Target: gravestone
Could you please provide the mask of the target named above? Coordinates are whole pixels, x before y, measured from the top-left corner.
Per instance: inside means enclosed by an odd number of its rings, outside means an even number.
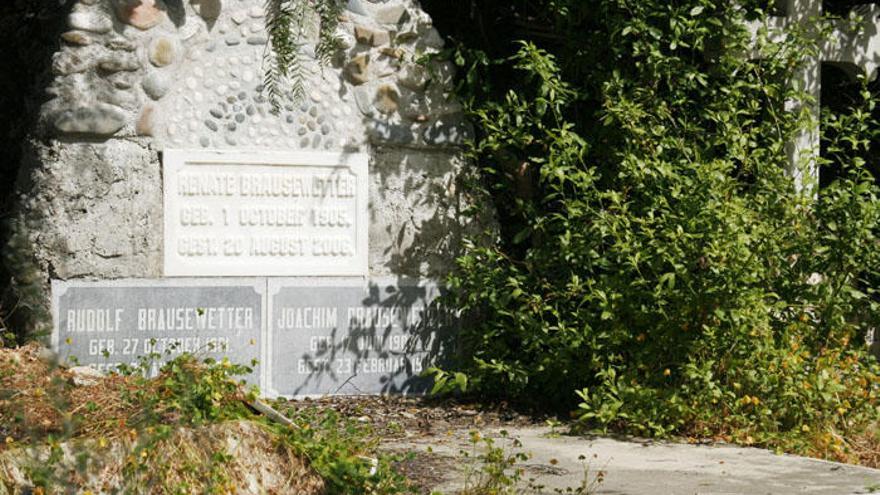
[[[459,213],[470,202],[456,185],[466,172],[461,146],[471,132],[450,92],[454,65],[437,57],[445,43],[427,15],[411,0],[350,0],[339,19],[338,48],[327,67],[315,61],[316,33],[306,28],[300,51],[305,97],[283,97],[275,108],[264,93],[262,61],[269,45],[263,0],[167,3],[160,0],[80,0],[74,6],[53,61],[53,76],[21,175],[9,249],[22,307],[33,310],[35,324],[50,325],[53,345],[61,357],[105,369],[135,360],[143,351],[170,356],[195,349],[210,357],[260,363],[248,379],[268,392],[286,395],[422,391],[425,385],[416,375],[438,352],[452,325],[424,310],[435,297],[465,232],[483,231],[484,226],[466,224]],[[334,346],[343,367],[331,377],[321,368],[299,366],[302,359],[316,359],[312,340]],[[296,313],[317,319],[311,308],[325,308],[321,327],[297,326]],[[348,318],[372,312],[393,315],[374,321]]]
[[[454,325],[449,315],[431,305],[439,294],[437,285],[390,279],[375,280],[366,285],[356,280],[310,280],[281,278],[269,280],[269,332],[267,338],[271,355],[267,361],[271,363],[266,390],[273,394],[291,396],[318,395],[327,391],[344,394],[380,393],[389,392],[418,393],[427,391],[428,381],[419,376],[439,353],[448,334],[438,333],[437,328],[451,329]]]
[[[86,363],[101,371],[117,371],[120,365],[140,366],[139,358],[156,355],[150,366],[185,352],[205,358],[221,359],[225,356],[232,362],[251,366],[254,361],[262,361],[265,319],[265,283],[258,279],[218,279],[213,281],[169,279],[152,281],[142,280],[121,280],[99,283],[60,281],[53,283],[53,318],[57,326],[52,338],[52,347],[58,350],[61,361]],[[258,362],[248,379],[251,383],[260,384],[261,366]]]
[[[164,271],[167,276],[304,275],[368,275],[368,200],[367,179],[368,155],[299,153],[183,152],[166,151],[164,162]]]

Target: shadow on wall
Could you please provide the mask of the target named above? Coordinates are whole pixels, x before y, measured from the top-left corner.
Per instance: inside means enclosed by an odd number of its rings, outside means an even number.
[[[421,375],[430,366],[442,365],[455,350],[456,318],[452,313],[443,309],[436,298],[439,294],[435,287],[416,286],[412,279],[399,279],[394,283],[385,287],[372,282],[368,289],[368,294],[350,302],[364,311],[342,315],[344,328],[334,328],[310,347],[305,345],[298,346],[309,350],[287,361],[287,372],[273,374],[285,376],[285,383],[273,383],[275,390],[287,396],[330,394],[350,395],[369,394],[423,394],[430,391],[432,380]]]
[[[2,287],[2,304],[0,310],[5,328],[0,328],[0,346],[4,341],[4,335],[9,331],[16,334],[18,329],[27,327],[27,323],[33,320],[33,309],[21,301],[19,295],[13,292],[13,274],[21,273],[16,267],[24,261],[9,252],[13,229],[10,223],[16,197],[14,193],[22,162],[32,161],[37,153],[29,139],[38,122],[40,106],[49,98],[44,91],[51,81],[52,56],[60,46],[60,35],[66,27],[66,20],[75,2],[52,0],[4,0],[0,5],[0,44],[3,48],[4,69],[0,75],[0,145],[3,151],[3,159],[0,163],[0,194],[3,198],[0,214],[3,220],[0,232],[0,245],[4,246],[4,262],[0,267],[0,283]]]

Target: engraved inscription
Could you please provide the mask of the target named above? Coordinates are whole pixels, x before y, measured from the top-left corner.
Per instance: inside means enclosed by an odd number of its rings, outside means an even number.
[[[219,359],[226,357],[236,364],[251,365],[254,360],[261,361],[265,280],[231,279],[222,283],[162,281],[78,282],[53,282],[54,318],[53,346],[63,362],[84,364],[102,371],[114,371],[122,365],[137,366],[141,358],[151,356],[156,358],[149,371],[155,374],[160,363],[182,353],[192,353],[201,358]],[[259,384],[259,364],[253,374],[247,377],[251,383]]]
[[[221,152],[184,152],[168,150],[165,159],[165,261],[166,275],[176,276],[183,275],[366,275],[366,207],[366,158],[360,155],[316,154],[248,154]]]
[[[270,279],[269,284],[270,311],[268,315],[271,369],[268,375],[271,392],[287,396],[337,394],[423,393],[430,387],[430,381],[419,375],[438,358],[454,324],[453,320],[432,304],[440,290],[435,284],[403,284],[393,279],[371,279],[368,284],[339,282],[314,285],[296,280]]]

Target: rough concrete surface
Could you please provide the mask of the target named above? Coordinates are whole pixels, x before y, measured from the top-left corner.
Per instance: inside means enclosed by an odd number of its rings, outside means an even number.
[[[593,482],[597,473],[604,471],[603,481],[585,494],[640,495],[644,494],[691,495],[753,494],[757,495],[816,494],[838,495],[872,493],[873,489],[880,490],[880,470],[787,455],[778,455],[766,450],[725,445],[699,445],[604,438],[593,438],[556,435],[547,427],[508,427],[509,439],[498,438],[500,429],[483,430],[482,435],[497,438],[495,443],[513,453],[512,437],[523,443],[519,450],[533,456],[520,465],[526,469],[524,477],[544,486],[538,493],[558,493],[557,489],[577,488],[584,482],[586,468],[588,481]],[[397,442],[388,448],[396,450],[432,452],[432,456],[457,458],[456,462],[443,463],[444,481],[435,488],[442,493],[454,493],[465,484],[460,451],[472,451],[468,430],[456,430],[450,435],[425,437]],[[448,466],[458,466],[454,471]]]

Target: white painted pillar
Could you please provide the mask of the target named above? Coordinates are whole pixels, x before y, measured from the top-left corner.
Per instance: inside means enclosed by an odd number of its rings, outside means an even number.
[[[792,83],[804,93],[804,100],[786,102],[787,111],[804,112],[808,122],[792,139],[787,148],[789,162],[788,171],[799,190],[811,195],[816,195],[819,178],[818,159],[820,151],[821,63],[826,62],[838,64],[852,76],[864,73],[870,78],[874,77],[880,64],[880,38],[878,34],[880,7],[872,4],[857,7],[858,13],[864,16],[863,23],[857,27],[853,21],[857,15],[851,15],[849,19],[833,21],[829,38],[819,40],[817,53],[805,53],[801,66],[794,75]],[[819,38],[822,34],[817,30],[822,14],[822,0],[780,0],[785,16],[772,16],[762,22],[754,22],[748,26],[752,33],[753,42],[757,41],[760,31],[766,30],[769,42],[782,42],[789,30],[800,29],[808,37]]]

